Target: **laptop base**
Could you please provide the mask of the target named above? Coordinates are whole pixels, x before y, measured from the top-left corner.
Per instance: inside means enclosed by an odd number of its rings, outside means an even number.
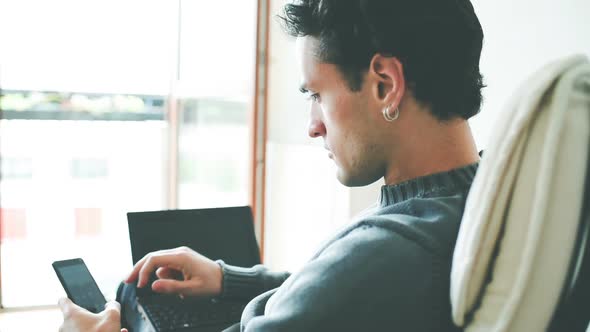
[[[117,292],[117,300],[121,305],[121,321],[122,327],[127,328],[131,332],[170,332],[174,331],[183,332],[219,332],[237,323],[237,321],[204,326],[182,328],[171,330],[160,331],[156,329],[150,320],[142,305],[138,304],[135,285],[129,284],[121,283]]]

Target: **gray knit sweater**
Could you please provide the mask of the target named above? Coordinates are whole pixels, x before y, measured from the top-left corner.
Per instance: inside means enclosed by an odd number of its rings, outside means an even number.
[[[449,290],[452,255],[467,195],[477,168],[477,163],[451,171],[430,175],[395,185],[382,187],[378,205],[373,211],[333,237],[295,274],[270,272],[262,264],[251,268],[239,268],[223,264],[223,298],[238,298],[251,300],[243,312],[240,326],[242,331],[455,331],[451,320]]]

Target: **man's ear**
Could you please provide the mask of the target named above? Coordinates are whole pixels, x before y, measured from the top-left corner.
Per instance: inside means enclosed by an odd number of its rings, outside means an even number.
[[[379,54],[375,54],[371,60],[368,73],[371,76],[374,83],[372,90],[373,95],[378,103],[385,107],[389,106],[398,107],[405,92],[405,80],[402,63],[395,57],[390,57]]]

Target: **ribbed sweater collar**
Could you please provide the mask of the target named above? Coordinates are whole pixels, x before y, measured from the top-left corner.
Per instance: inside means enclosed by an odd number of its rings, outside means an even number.
[[[464,167],[458,168],[445,172],[437,173],[417,178],[393,185],[385,185],[381,187],[381,194],[379,200],[379,205],[383,207],[401,202],[416,197],[422,197],[429,193],[441,190],[454,190],[464,188],[470,186],[473,180],[478,167],[479,163],[475,163]]]

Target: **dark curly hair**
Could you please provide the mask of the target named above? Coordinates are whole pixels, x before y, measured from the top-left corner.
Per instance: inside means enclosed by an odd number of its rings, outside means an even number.
[[[337,65],[352,91],[359,91],[373,55],[377,53],[398,58],[403,65],[406,84],[418,101],[429,106],[434,116],[443,121],[458,117],[468,119],[479,112],[482,100],[481,90],[484,86],[479,67],[483,38],[482,28],[469,0],[300,0],[284,6],[284,13],[278,16],[289,35],[297,37],[312,36],[319,40],[317,55],[320,61]]]

